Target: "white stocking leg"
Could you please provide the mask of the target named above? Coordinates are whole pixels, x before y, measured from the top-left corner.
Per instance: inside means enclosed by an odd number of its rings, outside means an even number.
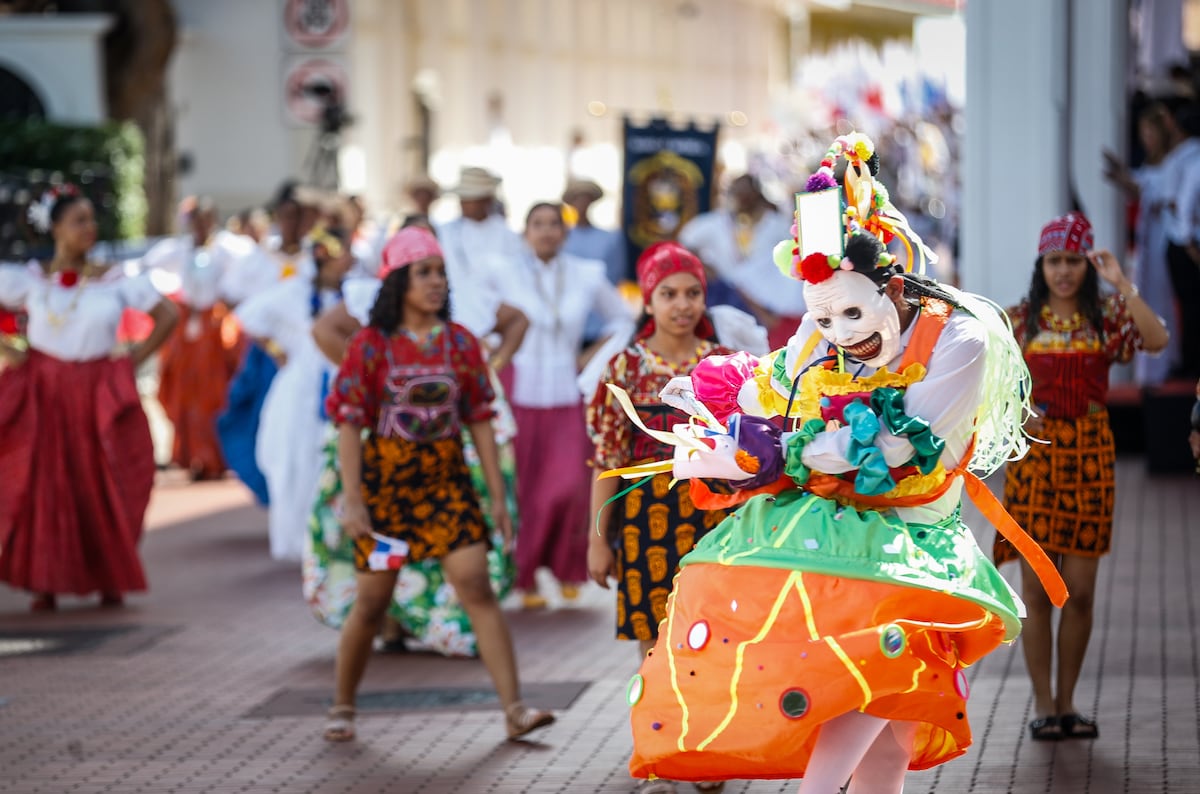
[[[892,721],[878,736],[854,771],[847,794],[903,794],[904,781],[911,755],[917,723]]]
[[[852,711],[834,718],[820,727],[818,736],[799,790],[799,794],[838,794],[883,730],[890,724],[887,720],[856,711]]]

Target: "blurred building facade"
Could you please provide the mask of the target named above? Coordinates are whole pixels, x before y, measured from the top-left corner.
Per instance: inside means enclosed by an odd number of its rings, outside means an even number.
[[[534,201],[558,196],[568,175],[595,178],[609,194],[595,209],[599,223],[615,221],[621,150],[621,119],[657,116],[719,126],[731,169],[745,165],[737,153],[751,143],[781,136],[778,108],[793,81],[798,56],[854,33],[873,42],[912,36],[913,20],[922,14],[954,12],[955,0],[894,3],[862,0],[288,0],[247,4],[237,0],[173,1],[181,24],[180,43],[169,73],[178,147],[190,169],[180,178],[181,193],[211,193],[228,211],[262,199],[264,189],[291,175],[305,180],[321,157],[316,122],[299,118],[296,110],[313,112],[315,98],[296,94],[304,86],[330,84],[354,121],[340,131],[338,164],[342,189],[365,195],[371,207],[396,207],[405,181],[424,170],[445,186],[452,186],[462,165],[485,165],[505,177],[504,199],[515,217]],[[295,20],[305,16],[317,35],[297,35]]]

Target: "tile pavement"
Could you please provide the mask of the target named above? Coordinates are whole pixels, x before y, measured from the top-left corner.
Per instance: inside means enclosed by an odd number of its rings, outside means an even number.
[[[622,692],[636,661],[633,647],[611,640],[612,595],[592,586],[575,606],[537,614],[509,611],[525,680],[591,682],[555,725],[529,743],[506,743],[499,713],[477,710],[366,714],[359,719],[359,742],[329,746],[320,739],[320,715],[251,718],[249,712],[282,690],[329,687],[336,635],[313,620],[301,598],[296,567],[268,560],[264,513],[251,505],[236,481],[188,485],[167,474],[156,491],[143,548],[152,590],[121,610],[103,610],[84,600],[68,600],[56,615],[30,615],[23,595],[0,588],[0,631],[136,625],[138,631],[74,655],[4,655],[0,640],[0,791],[14,794],[218,792],[420,793],[589,792],[612,794],[633,790],[625,765],[631,747]],[[1137,459],[1121,459],[1118,470],[1118,533],[1114,553],[1102,564],[1094,633],[1077,701],[1100,718],[1101,738],[1094,742],[1032,743],[1024,730],[1032,706],[1018,646],[1001,648],[970,671],[974,745],[964,758],[909,777],[907,792],[1083,792],[1136,794],[1200,792],[1200,583],[1200,481],[1184,476],[1149,478]],[[479,662],[411,654],[374,657],[363,690],[487,685]],[[725,788],[732,793],[795,792],[795,781],[735,782]]]

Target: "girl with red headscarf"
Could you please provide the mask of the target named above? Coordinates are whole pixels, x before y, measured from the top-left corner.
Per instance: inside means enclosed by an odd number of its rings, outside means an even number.
[[[1022,647],[1034,692],[1035,718],[1029,725],[1033,741],[1098,737],[1095,719],[1079,715],[1073,699],[1091,629],[1093,599],[1099,560],[1110,548],[1115,492],[1114,443],[1105,405],[1111,364],[1129,362],[1137,349],[1152,353],[1166,347],[1169,332],[1108,250],[1092,251],[1093,229],[1082,213],[1069,213],[1049,221],[1042,230],[1028,296],[1008,311],[1032,379],[1032,399],[1039,415],[1025,423],[1026,432],[1049,443],[1030,445],[1029,454],[1007,465],[1004,496],[1006,508],[1054,560],[1072,596],[1063,606],[1056,643],[1053,637],[1052,604],[1027,561],[1022,560],[1022,597],[1028,612],[1022,635]],[[997,565],[1020,558],[1008,539],[997,536],[993,551]],[[1104,297],[1099,290],[1101,279],[1116,291]],[[1053,685],[1051,671],[1055,648],[1059,657]]]
[[[688,375],[699,361],[713,353],[728,355],[730,349],[720,345],[705,303],[706,273],[698,258],[675,242],[651,245],[637,261],[637,276],[646,310],[628,347],[609,359],[587,410],[588,430],[595,448],[594,465],[598,473],[671,456],[670,449],[637,430],[605,383],[619,386],[629,395],[642,422],[649,428],[670,432],[672,425],[686,422],[688,417],[659,400],[659,393],[673,377]],[[589,532],[588,575],[607,590],[610,576],[617,581],[617,639],[639,642],[639,660],[654,644],[680,558],[725,517],[725,510],[700,511],[692,503],[688,481],[671,486],[672,473],[663,471],[615,499],[621,480],[593,478],[591,515],[599,515],[595,531]],[[766,348],[766,332],[759,328],[761,348]],[[724,784],[705,783],[711,791]]]

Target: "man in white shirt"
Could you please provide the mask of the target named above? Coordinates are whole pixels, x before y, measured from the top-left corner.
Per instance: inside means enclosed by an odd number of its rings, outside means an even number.
[[[461,170],[458,186],[450,190],[459,198],[461,217],[437,227],[437,235],[443,249],[453,314],[457,320],[473,330],[492,327],[500,300],[496,280],[511,270],[522,255],[525,248],[518,235],[508,227],[503,217],[495,212],[496,196],[501,179],[483,168],[469,167]]]
[[[768,331],[772,348],[782,346],[795,330],[805,310],[803,290],[800,284],[782,274],[774,264],[773,249],[778,242],[790,236],[791,216],[781,211],[764,196],[756,179],[747,173],[733,180],[728,190],[728,207],[698,215],[685,225],[679,235],[679,242],[696,254],[711,272],[708,303],[712,305],[728,304],[750,311]]]

